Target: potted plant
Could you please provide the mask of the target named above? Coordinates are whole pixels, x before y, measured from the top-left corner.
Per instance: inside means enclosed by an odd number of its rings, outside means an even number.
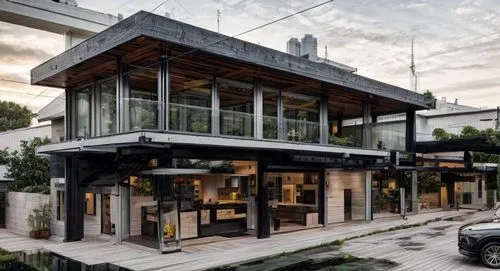
[[[36,239],[48,239],[50,235],[51,210],[51,203],[39,205],[41,207],[33,209],[33,214],[30,214],[27,219],[28,224],[31,229],[30,233],[30,237]]]

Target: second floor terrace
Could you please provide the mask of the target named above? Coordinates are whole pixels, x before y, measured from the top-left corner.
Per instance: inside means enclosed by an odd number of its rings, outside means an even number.
[[[297,57],[145,12],[139,12],[32,70],[32,84],[66,88],[66,137],[71,140],[87,139],[139,131],[197,135],[266,141],[345,146],[368,149],[413,151],[415,136],[415,110],[426,108],[426,101],[424,96],[348,72],[339,68]],[[384,124],[385,115],[405,113],[397,123]]]

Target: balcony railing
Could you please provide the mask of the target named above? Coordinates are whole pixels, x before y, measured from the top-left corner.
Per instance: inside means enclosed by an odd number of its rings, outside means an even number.
[[[320,122],[315,122],[303,120],[284,119],[284,123],[286,134],[286,140],[291,141],[303,142],[312,143],[320,143]]]
[[[125,124],[126,130],[130,131],[148,129],[158,129],[158,113],[161,109],[158,101],[137,98],[128,98],[124,100],[125,114],[128,114],[128,125]]]
[[[223,110],[219,110],[220,118],[220,133],[223,135],[237,136],[244,137],[254,137],[254,114],[246,113],[242,112]]]
[[[226,110],[218,110],[214,113],[211,108],[183,104],[169,103],[169,130],[174,131],[192,133],[211,134],[214,121],[218,119],[220,135],[250,138],[254,138],[255,120],[262,121],[262,139],[310,143],[320,143],[321,126],[319,122],[283,118],[283,119],[272,116],[259,116],[249,113]],[[153,130],[158,128],[158,112],[164,108],[160,103],[156,101],[137,98],[124,99],[125,117],[128,121],[125,126],[127,131],[131,131],[149,129]],[[404,123],[397,127],[389,126],[382,123],[372,125],[372,149],[404,150],[405,144]],[[362,147],[362,125],[358,124],[342,127],[342,135],[336,135],[328,134],[328,144],[339,146]],[[329,130],[329,127],[325,125],[324,129]]]
[[[377,123],[372,126],[372,149],[395,150],[405,150],[406,138],[405,122],[399,123]]]
[[[202,107],[182,104],[170,103],[170,129],[174,131],[188,132],[199,133],[211,133],[211,126],[212,112],[211,108]]]
[[[268,116],[264,116],[262,117],[263,127],[263,138],[266,139],[278,139],[279,123],[279,121],[277,117]]]

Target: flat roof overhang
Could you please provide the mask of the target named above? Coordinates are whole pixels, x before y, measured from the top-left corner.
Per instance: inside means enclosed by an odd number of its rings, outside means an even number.
[[[329,102],[342,108],[347,105],[361,102],[372,98],[372,112],[379,115],[428,108],[426,97],[411,91],[364,77],[324,63],[320,63],[240,40],[150,13],[141,11],[99,33],[69,50],[38,66],[31,71],[31,82],[35,85],[65,88],[81,86],[85,82],[91,82],[96,77],[105,77],[115,75],[117,58],[139,61],[148,57],[159,59],[161,50],[170,52],[174,62],[191,67],[198,65],[195,69],[205,69],[218,76],[231,77],[226,74],[245,73],[248,78],[260,77],[278,83],[296,82],[311,93],[318,92],[325,94],[332,93],[328,96]],[[358,116],[360,112],[353,112],[342,116]],[[195,48],[204,48],[195,52],[183,55]]]
[[[39,146],[36,150],[38,155],[60,155],[60,156],[88,154],[116,153],[117,149],[121,147],[142,147],[145,149],[163,149],[167,150],[193,148],[201,147],[205,149],[242,150],[253,152],[263,151],[289,153],[299,155],[310,155],[330,157],[349,158],[357,157],[378,158],[384,158],[389,156],[389,151],[364,149],[337,146],[313,144],[294,142],[266,141],[226,137],[217,137],[198,135],[192,135],[164,132],[146,132],[142,131],[83,140],[58,143]],[[297,157],[301,159],[304,157]]]

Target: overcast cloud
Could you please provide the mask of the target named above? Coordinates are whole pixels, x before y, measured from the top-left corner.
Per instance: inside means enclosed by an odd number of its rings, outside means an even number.
[[[458,99],[460,103],[483,107],[493,107],[498,105],[500,98],[497,88],[500,78],[500,5],[499,0],[443,0],[437,1],[415,0],[338,0],[322,7],[245,35],[239,38],[284,51],[286,42],[291,36],[300,38],[307,33],[314,34],[318,39],[319,56],[324,56],[324,47],[328,46],[328,58],[358,68],[358,74],[409,89],[410,42],[413,34],[415,38],[416,61],[421,90],[430,89],[437,97],[445,96],[450,100]],[[221,32],[228,35],[235,34],[321,2],[322,0],[306,1],[292,0],[170,0],[155,12],[159,14],[171,13],[174,19],[216,31],[216,10],[221,9]],[[28,82],[30,69],[64,50],[62,36],[0,22],[0,79],[5,79]],[[0,99],[9,100],[27,104],[34,110],[38,110],[61,92],[61,90],[40,88],[0,80]],[[113,14],[121,13],[126,17],[141,9],[149,11],[164,1],[124,0],[107,1],[97,0],[77,0],[79,6]]]

